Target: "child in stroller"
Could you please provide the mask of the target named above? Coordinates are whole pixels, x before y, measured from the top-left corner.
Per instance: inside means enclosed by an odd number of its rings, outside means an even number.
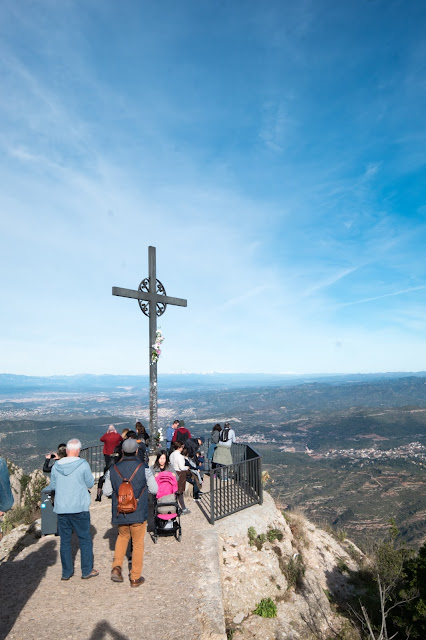
[[[177,501],[176,494],[178,490],[178,484],[175,474],[169,471],[162,471],[156,475],[158,490],[154,506],[154,530],[153,539],[156,544],[159,535],[174,535],[179,542],[181,539],[181,530],[180,517],[181,509]]]

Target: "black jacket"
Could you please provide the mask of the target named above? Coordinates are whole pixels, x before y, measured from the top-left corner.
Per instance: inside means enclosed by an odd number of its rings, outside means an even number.
[[[195,455],[199,448],[198,438],[189,438],[191,439],[187,439],[184,446],[185,446],[188,452],[188,457],[193,458],[195,458]]]

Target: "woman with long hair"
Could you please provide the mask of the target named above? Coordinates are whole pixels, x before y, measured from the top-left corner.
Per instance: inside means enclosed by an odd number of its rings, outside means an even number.
[[[215,450],[220,438],[220,433],[222,429],[221,425],[217,422],[212,429],[211,442],[208,450],[207,457],[212,463],[211,465],[212,469],[216,469],[216,463],[212,462]]]
[[[137,434],[137,438],[138,442],[142,442],[147,446],[149,445],[150,437],[142,423],[138,421],[135,425],[135,429]]]
[[[165,471],[169,471],[175,473],[173,467],[170,462],[168,454],[166,450],[162,449],[157,454],[156,459],[154,463],[151,467],[152,472],[156,475],[161,472]]]

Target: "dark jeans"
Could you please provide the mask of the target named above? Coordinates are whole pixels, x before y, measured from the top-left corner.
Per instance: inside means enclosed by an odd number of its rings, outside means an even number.
[[[192,476],[188,476],[186,481],[191,484],[193,485],[193,495],[194,499],[197,499],[199,496],[200,491],[198,487],[197,483],[193,477]]]
[[[90,574],[93,568],[93,545],[90,530],[90,514],[88,510],[83,512],[68,514],[58,514],[58,531],[60,538],[60,554],[62,566],[62,577],[69,578],[74,572],[71,544],[71,540],[73,529],[76,533],[79,540],[81,556],[81,566],[82,576],[86,576]]]
[[[222,480],[227,480],[227,472],[222,469],[227,466],[219,463],[215,463],[216,478],[217,477],[218,477]]]

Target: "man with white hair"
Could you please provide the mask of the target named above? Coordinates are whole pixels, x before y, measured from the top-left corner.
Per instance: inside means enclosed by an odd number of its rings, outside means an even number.
[[[93,568],[93,544],[90,532],[90,516],[89,512],[90,500],[89,490],[94,484],[94,479],[88,462],[80,458],[81,442],[77,439],[70,439],[66,445],[67,457],[58,460],[52,468],[50,487],[55,490],[54,511],[58,516],[58,531],[60,538],[60,554],[62,566],[62,580],[69,580],[74,574],[74,570],[71,546],[71,540],[73,529],[76,533],[80,543],[82,579],[88,579],[96,576],[100,573]]]

